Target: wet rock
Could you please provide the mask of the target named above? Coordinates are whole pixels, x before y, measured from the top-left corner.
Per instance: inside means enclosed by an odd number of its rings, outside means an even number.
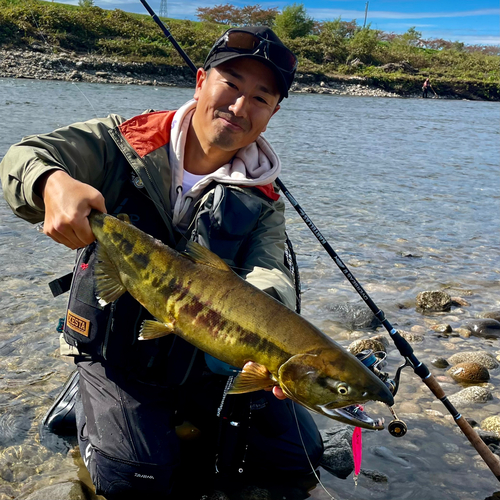
[[[450,333],[453,331],[451,326],[447,324],[439,324],[431,326],[431,329],[439,333],[445,334]]]
[[[485,403],[493,399],[492,393],[488,388],[479,386],[472,386],[464,389],[448,397],[449,401],[455,406],[464,406],[477,403]]]
[[[463,307],[467,307],[471,305],[470,303],[461,297],[451,297],[453,307],[454,306]]]
[[[338,425],[320,432],[323,439],[325,451],[321,460],[320,465],[329,472],[337,477],[344,479],[350,475],[354,469],[354,465],[351,442],[354,427]]]
[[[474,362],[490,370],[495,369],[499,367],[499,363],[491,354],[486,351],[467,351],[465,352],[457,353],[449,357],[448,361],[451,365],[455,365],[464,362]]]
[[[436,358],[431,361],[432,365],[436,367],[441,369],[448,368],[450,365],[448,361],[444,358],[443,357],[439,357],[437,358]]]
[[[104,71],[96,71],[95,76],[99,77],[106,78],[109,76],[109,73]]]
[[[466,326],[472,333],[472,334],[480,337],[498,339],[496,338],[500,338],[500,321],[493,319],[476,319],[466,324]]]
[[[500,445],[500,436],[498,436],[495,432],[487,431],[486,431],[479,429],[477,433],[485,443],[487,445],[493,444],[497,446]]]
[[[417,310],[424,312],[437,312],[450,311],[452,303],[451,298],[446,292],[440,291],[423,291],[418,294],[416,298],[416,302]]]
[[[384,483],[388,482],[388,476],[376,470],[365,469],[361,469],[361,474],[365,476],[375,482],[380,483]]]
[[[386,352],[386,346],[381,341],[374,339],[359,339],[354,341],[348,346],[347,350],[355,355],[365,350],[370,349],[375,352],[380,351]]]
[[[500,436],[500,416],[492,416],[487,418],[481,422],[481,428],[485,431],[489,431],[493,432],[499,436]]]
[[[73,482],[63,482],[39,489],[28,495],[22,495],[17,497],[17,500],[87,500],[88,496],[87,487],[79,481]]]
[[[487,382],[490,378],[488,369],[481,365],[477,363],[471,362],[463,362],[457,364],[448,370],[448,374],[456,381],[462,383],[474,384]]]
[[[385,334],[379,334],[371,337],[369,337],[373,340],[375,340],[381,342],[385,347],[387,353],[392,344],[387,335]]]
[[[413,331],[398,330],[398,331],[402,337],[410,343],[418,343],[423,341],[424,339],[424,335],[420,333]]]
[[[498,311],[496,311],[484,312],[477,315],[480,318],[484,318],[493,319],[500,322],[500,310]]]
[[[470,338],[472,334],[470,330],[465,328],[455,328],[454,332],[458,333],[461,338]]]
[[[343,303],[345,304],[337,304],[329,306],[328,309],[334,314],[332,319],[341,323],[347,328],[352,330],[359,329],[375,329],[382,324],[374,315],[369,308],[362,304]]]

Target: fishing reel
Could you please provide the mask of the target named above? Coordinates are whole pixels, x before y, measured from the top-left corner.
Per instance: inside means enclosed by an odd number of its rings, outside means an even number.
[[[399,388],[402,369],[410,365],[407,363],[401,365],[398,369],[393,379],[390,378],[390,374],[381,370],[385,365],[386,353],[382,351],[375,351],[368,349],[356,354],[357,359],[360,361],[369,369],[381,380],[382,380],[394,397],[395,396]],[[407,432],[407,427],[406,423],[398,418],[392,407],[389,407],[394,418],[388,425],[387,428],[390,434],[395,437],[403,437]]]

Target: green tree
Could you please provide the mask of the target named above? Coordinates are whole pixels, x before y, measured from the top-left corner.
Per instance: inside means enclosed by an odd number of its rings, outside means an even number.
[[[349,41],[348,46],[349,55],[348,59],[351,60],[358,58],[365,63],[371,62],[374,57],[374,52],[378,45],[379,33],[377,30],[373,30],[368,27],[367,28],[359,29]]]
[[[415,27],[410,27],[400,38],[404,45],[415,47],[419,46],[422,37],[422,33],[416,30]]]
[[[94,7],[95,5],[94,0],[78,0],[78,5],[85,8]]]
[[[276,16],[273,28],[278,36],[292,39],[306,36],[311,33],[314,25],[314,20],[307,15],[304,4],[297,4],[296,3],[284,7],[281,13]]]

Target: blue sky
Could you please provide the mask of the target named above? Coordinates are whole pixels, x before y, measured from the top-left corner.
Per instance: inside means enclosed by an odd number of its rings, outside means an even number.
[[[473,1],[455,0],[418,1],[414,0],[370,0],[368,6],[367,23],[371,23],[371,27],[389,32],[402,33],[412,26],[422,33],[424,38],[442,38],[446,40],[461,41],[467,44],[500,44],[500,9],[498,0],[477,0]],[[294,0],[298,3],[304,3],[309,15],[318,20],[331,20],[340,16],[344,20],[357,19],[358,24],[363,24],[366,0]],[[208,1],[202,0],[167,0],[168,16],[181,19],[196,19],[196,8],[229,3],[225,0]],[[126,0],[119,2],[115,0],[95,0],[95,4],[103,8],[110,9],[119,8],[126,11],[142,13],[146,11],[139,0]],[[254,1],[237,1],[232,3],[237,6],[260,4],[263,8],[275,7],[282,8],[294,1]],[[154,10],[159,11],[161,0],[148,0]],[[57,0],[64,2],[77,4],[77,0]]]

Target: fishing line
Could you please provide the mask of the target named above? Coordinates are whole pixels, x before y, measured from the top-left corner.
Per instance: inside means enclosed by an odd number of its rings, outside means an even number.
[[[30,5],[29,9],[35,25],[36,25],[39,34],[43,41],[50,49],[54,49],[48,42],[44,36],[42,31],[35,18],[33,10]],[[70,83],[75,86],[85,99],[91,107],[94,113],[94,118],[98,118],[97,112],[90,100],[74,81]],[[57,60],[63,71],[67,75],[70,71],[64,67],[59,58]]]
[[[321,481],[311,461],[306,448],[302,435],[295,407],[295,404],[292,400],[292,407],[295,420],[300,440],[305,453],[305,455],[313,473],[318,483],[329,497],[332,500],[336,500],[334,496],[329,492]]]

